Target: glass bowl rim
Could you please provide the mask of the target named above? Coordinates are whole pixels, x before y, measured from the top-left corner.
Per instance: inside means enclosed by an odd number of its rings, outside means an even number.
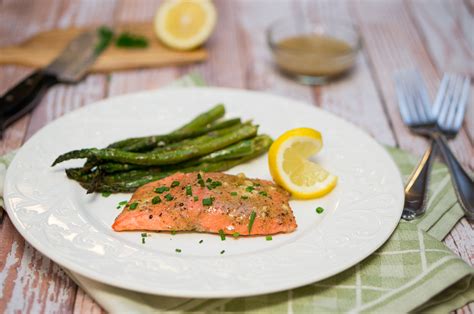
[[[360,31],[358,26],[352,22],[347,20],[335,18],[331,18],[327,20],[317,21],[305,20],[304,23],[308,23],[313,26],[322,25],[327,29],[328,23],[336,22],[336,28],[348,30],[354,33],[355,37],[355,43],[350,42],[349,44],[353,51],[342,56],[333,57],[338,58],[345,57],[349,55],[357,53],[361,48],[362,44],[362,40]],[[291,53],[303,54],[307,54],[311,55],[316,53],[306,51],[296,48],[281,48],[276,46],[276,42],[273,40],[272,35],[273,32],[278,25],[282,25],[282,23],[291,23],[296,24],[301,23],[293,19],[285,18],[279,18],[270,23],[266,30],[266,37],[267,43],[270,47],[272,51],[279,50]]]

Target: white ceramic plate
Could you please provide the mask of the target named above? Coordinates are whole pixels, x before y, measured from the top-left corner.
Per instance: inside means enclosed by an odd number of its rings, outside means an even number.
[[[118,287],[167,296],[207,298],[247,296],[279,291],[304,285],[329,277],[350,267],[368,256],[383,244],[394,230],[402,211],[403,189],[399,171],[385,150],[363,131],[325,111],[288,99],[261,93],[237,90],[209,88],[171,89],[134,94],[104,100],[70,113],[42,129],[21,148],[8,170],[4,191],[6,207],[10,218],[18,230],[34,247],[59,264],[89,278]],[[80,166],[82,161],[70,161],[51,168],[52,161],[60,154],[70,150],[89,147],[103,147],[114,141],[129,137],[168,132],[186,122],[199,113],[220,102],[226,104],[227,116],[253,120],[261,126],[260,131],[275,137],[292,128],[307,126],[321,130],[324,140],[324,148],[315,159],[339,177],[338,187],[326,197],[308,201],[290,201],[298,224],[297,232],[274,236],[271,242],[262,237],[220,240],[216,235],[192,233],[172,235],[164,233],[151,234],[142,245],[140,232],[120,233],[112,231],[111,225],[120,211],[116,207],[118,202],[129,199],[129,194],[112,195],[107,198],[97,194],[89,195],[75,182],[67,179],[64,172],[65,167]],[[265,155],[251,162],[227,171],[234,174],[243,172],[250,177],[271,179]],[[314,209],[319,206],[325,208],[324,214],[317,214]],[[182,249],[181,253],[174,252],[176,248]]]

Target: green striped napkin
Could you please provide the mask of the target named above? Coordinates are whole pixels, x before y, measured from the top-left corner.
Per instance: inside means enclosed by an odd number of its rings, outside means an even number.
[[[261,296],[232,299],[188,299],[164,297],[134,292],[109,286],[89,279],[65,269],[65,271],[76,283],[109,312],[146,313],[165,311],[182,312],[221,312],[296,313],[317,312],[403,312],[414,311],[447,312],[462,306],[474,299],[474,269],[450,251],[441,241],[463,215],[451,185],[448,171],[444,165],[437,164],[433,167],[427,213],[420,219],[410,222],[401,221],[390,239],[374,254],[355,266],[329,279],[292,290]],[[416,164],[417,158],[398,149],[387,148],[403,175],[407,177]],[[201,86],[206,85],[198,75],[188,75],[175,82],[173,86]],[[0,159],[0,179],[3,179],[5,170],[12,158],[11,154]]]

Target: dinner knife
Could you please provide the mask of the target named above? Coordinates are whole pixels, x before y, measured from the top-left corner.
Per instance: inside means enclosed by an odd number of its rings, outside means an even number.
[[[82,33],[69,42],[66,47],[57,58],[52,61],[47,67],[38,70],[34,72],[4,94],[0,99],[0,138],[2,137],[5,129],[12,123],[33,109],[38,103],[49,87],[59,83],[75,83],[81,80],[84,76],[89,68],[107,45],[102,42],[103,40],[98,31],[94,29]]]

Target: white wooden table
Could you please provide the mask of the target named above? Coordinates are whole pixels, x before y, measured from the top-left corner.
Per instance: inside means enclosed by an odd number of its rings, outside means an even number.
[[[410,133],[400,120],[393,84],[393,74],[399,68],[416,66],[421,72],[433,98],[443,72],[450,71],[474,75],[474,2],[470,0],[362,0],[319,1],[249,0],[236,1],[222,0],[216,2],[219,13],[217,29],[207,46],[211,55],[206,62],[187,66],[158,68],[90,75],[78,85],[59,85],[52,88],[32,114],[24,117],[8,129],[0,143],[0,154],[19,147],[39,129],[67,112],[101,99],[131,92],[158,88],[191,71],[200,73],[210,85],[259,90],[305,101],[332,112],[363,128],[381,143],[402,148],[420,156],[428,144],[425,140]],[[299,18],[306,14],[315,18],[322,15],[352,20],[360,29],[363,39],[363,49],[359,56],[357,67],[350,77],[322,87],[308,87],[299,85],[280,76],[272,66],[264,34],[265,29],[273,19],[281,17]],[[33,312],[89,313],[103,310],[69,279],[58,266],[33,248],[17,233],[6,214],[0,212],[0,313]],[[150,21],[160,1],[148,0],[85,0],[81,1],[55,0],[0,0],[0,45],[12,44],[38,32],[56,27],[83,26],[139,21]],[[474,130],[474,92],[472,92],[465,123],[461,132],[451,143],[452,148],[466,168],[474,170],[473,146]],[[473,225],[462,219],[444,240],[445,244],[469,264],[474,264],[474,234]],[[32,70],[16,66],[1,66],[0,71],[0,95]],[[474,313],[473,303],[457,311],[464,313]]]

